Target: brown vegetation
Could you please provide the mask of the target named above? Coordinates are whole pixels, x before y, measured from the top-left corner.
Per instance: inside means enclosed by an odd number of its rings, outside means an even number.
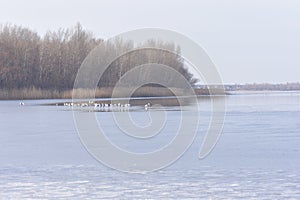
[[[60,29],[57,31],[49,31],[43,36],[38,35],[35,31],[15,25],[6,25],[0,26],[0,99],[59,98],[70,98],[77,72],[81,64],[90,51],[100,44],[103,40],[95,38],[92,33],[83,29],[79,23],[75,27],[67,29]],[[137,66],[148,63],[154,63],[166,65],[171,67],[180,73],[193,85],[197,82],[184,66],[184,62],[180,55],[180,48],[172,43],[165,43],[160,41],[150,40],[140,46],[150,46],[156,49],[145,49],[137,51],[132,51],[127,54],[120,57],[111,64],[99,81],[98,88],[107,88],[97,91],[97,96],[102,97],[106,97],[111,89],[126,72]],[[104,54],[99,56],[105,60],[106,55],[111,53],[113,55],[120,49],[131,49],[134,45],[132,41],[123,41],[121,39],[111,43],[106,43]],[[147,96],[154,95],[165,94],[164,89],[154,90],[148,89]],[[176,87],[177,80],[173,77],[164,77]],[[89,88],[80,92],[85,96],[89,93]],[[143,70],[140,78],[148,75]],[[169,52],[177,52],[176,54]]]
[[[114,89],[109,87],[105,88],[99,88],[95,90],[89,89],[80,89],[60,91],[58,90],[53,90],[39,89],[32,87],[33,88],[17,89],[8,90],[6,89],[0,89],[0,100],[21,99],[21,100],[30,99],[72,99],[74,91],[76,94],[76,98],[105,98],[110,98]],[[174,96],[174,93],[169,89],[161,87],[141,87],[132,94],[132,97],[159,97]],[[173,88],[171,89],[181,96],[185,95],[184,89]],[[125,97],[120,90],[115,92],[115,97],[121,98]]]
[[[68,29],[60,29],[55,32],[49,31],[42,37],[35,32],[29,29],[14,25],[6,25],[0,26],[0,89],[16,89],[31,88],[33,87],[43,89],[59,90],[64,90],[72,88],[77,71],[83,60],[91,50],[102,41],[94,38],[90,32],[84,30],[79,23],[75,27]]]

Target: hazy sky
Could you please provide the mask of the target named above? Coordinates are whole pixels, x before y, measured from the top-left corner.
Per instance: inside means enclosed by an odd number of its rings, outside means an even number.
[[[203,47],[214,62],[220,72],[225,83],[264,82],[283,82],[300,81],[300,0],[209,0],[205,1],[199,0],[183,0],[179,1],[173,0],[97,0],[86,0],[82,1],[68,0],[0,0],[0,24],[9,22],[31,28],[42,34],[49,30],[55,30],[59,27],[70,27],[79,21],[84,27],[95,33],[96,37],[108,38],[122,32],[145,27],[156,27],[170,29],[187,35]]]

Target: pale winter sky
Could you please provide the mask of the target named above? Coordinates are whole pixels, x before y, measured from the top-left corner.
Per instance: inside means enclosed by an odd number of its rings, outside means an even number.
[[[186,0],[95,0],[9,0],[0,0],[0,24],[9,23],[25,26],[44,34],[48,30],[56,30],[60,27],[66,28],[74,25],[79,22],[98,37],[107,38],[128,30],[147,27],[156,27],[174,30],[186,35],[191,38],[203,47],[216,65],[225,83],[268,82],[285,82],[300,81],[300,0]]]

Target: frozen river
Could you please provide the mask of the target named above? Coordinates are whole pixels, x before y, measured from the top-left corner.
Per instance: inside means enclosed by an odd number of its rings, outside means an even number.
[[[81,143],[75,129],[72,112],[69,108],[61,106],[40,106],[40,104],[58,102],[62,100],[25,101],[25,106],[19,106],[19,101],[0,101],[0,199],[32,198],[45,199],[87,199],[91,198],[132,199],[140,198],[153,199],[179,198],[228,199],[300,199],[300,93],[294,92],[279,92],[275,93],[248,93],[226,96],[227,110],[223,133],[215,148],[210,155],[203,160],[198,159],[199,149],[203,139],[203,131],[209,122],[210,112],[206,107],[209,103],[205,100],[198,100],[202,107],[199,132],[193,144],[183,157],[172,165],[160,171],[144,174],[129,174],[110,169],[95,160],[85,149]],[[113,123],[113,118],[110,112],[97,112],[97,116],[101,121],[106,132],[111,133],[111,139],[123,148],[137,148],[142,151],[153,149],[169,140],[169,135],[165,134],[153,142],[144,144],[132,142],[123,135],[116,134],[118,130]],[[181,114],[175,106],[172,110],[167,111],[171,123],[168,127],[172,133],[172,125]],[[131,116],[143,123],[143,119],[147,117],[146,112],[132,111]]]

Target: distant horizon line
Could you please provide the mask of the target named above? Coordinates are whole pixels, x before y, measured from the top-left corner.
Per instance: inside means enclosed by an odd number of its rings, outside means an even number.
[[[267,84],[276,85],[283,84],[281,85],[294,84],[300,84],[300,79],[299,81],[295,81],[279,82],[252,82],[236,83],[223,83],[223,85],[258,85]],[[200,86],[207,85],[216,85],[214,84],[207,84],[200,82],[202,83],[196,84],[198,85],[202,85]]]

